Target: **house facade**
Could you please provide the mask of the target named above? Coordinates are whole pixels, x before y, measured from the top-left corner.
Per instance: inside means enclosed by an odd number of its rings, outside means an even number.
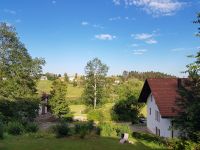
[[[176,137],[180,134],[177,130],[173,129],[173,118],[178,115],[176,114],[179,113],[175,110],[177,110],[176,102],[178,94],[177,90],[178,90],[179,85],[186,79],[168,78],[163,78],[159,79],[147,79],[145,82],[138,101],[146,103],[147,107],[147,127],[150,132],[159,136],[166,137],[172,137],[170,138]]]

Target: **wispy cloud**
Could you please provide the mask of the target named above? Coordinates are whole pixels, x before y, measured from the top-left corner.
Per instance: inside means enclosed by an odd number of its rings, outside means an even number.
[[[83,26],[90,26],[94,28],[98,28],[103,29],[104,27],[98,24],[92,24],[87,21],[82,21],[81,24]]]
[[[120,5],[122,1],[126,6],[133,6],[138,7],[145,11],[147,13],[152,15],[156,17],[161,16],[169,16],[173,15],[179,10],[186,4],[185,2],[181,2],[178,0],[113,0],[113,3],[116,5]]]
[[[108,34],[99,34],[94,36],[96,37],[94,38],[101,40],[112,40],[116,38],[116,36]]]
[[[140,45],[138,44],[135,43],[131,44],[131,47],[138,47]]]
[[[109,21],[111,21],[124,20],[134,21],[137,20],[133,17],[124,16],[126,17],[124,17],[116,16],[118,17],[113,17],[109,18]]]
[[[145,41],[147,44],[156,44],[157,42],[157,40],[153,39],[149,39]]]
[[[131,37],[134,37],[134,39],[143,41],[148,44],[154,44],[158,43],[156,39],[155,41],[154,37],[157,35],[154,33],[151,34],[147,33],[143,33],[139,34],[131,34]]]
[[[113,3],[116,5],[120,5],[120,0],[113,0]]]
[[[52,4],[56,4],[58,2],[56,0],[52,0]]]
[[[82,20],[81,25],[86,26],[90,24],[86,21],[83,21]]]
[[[192,47],[188,48],[181,47],[177,48],[171,49],[172,52],[176,52],[189,51],[199,49],[199,47]]]
[[[16,15],[17,14],[16,11],[9,9],[4,9],[3,11],[6,13],[8,13],[12,15]]]
[[[131,36],[135,38],[133,39],[141,40],[145,40],[149,39],[153,37],[153,34],[143,33],[139,34],[132,34]]]
[[[133,54],[136,55],[143,55],[146,51],[147,53],[147,49],[135,49],[137,50],[133,50]]]

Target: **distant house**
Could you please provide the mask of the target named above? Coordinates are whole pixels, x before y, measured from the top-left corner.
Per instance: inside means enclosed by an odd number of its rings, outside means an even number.
[[[177,89],[178,91],[179,85],[184,83],[187,79],[169,78],[163,78],[159,79],[147,79],[145,82],[138,101],[141,102],[145,102],[147,105],[147,128],[153,133],[159,136],[166,137],[176,137],[180,134],[177,130],[173,130],[173,117],[177,116],[177,109],[176,102],[178,94]]]
[[[72,82],[74,81],[75,77],[76,76],[69,76],[69,81]]]
[[[41,76],[40,80],[48,80],[46,76]]]
[[[114,83],[116,84],[120,84],[120,80],[115,80]]]

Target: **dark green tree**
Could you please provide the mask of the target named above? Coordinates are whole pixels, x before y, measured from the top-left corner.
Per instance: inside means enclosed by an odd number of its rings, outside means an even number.
[[[36,80],[39,78],[42,71],[42,66],[46,62],[42,59],[38,58],[33,59],[28,52],[24,45],[19,39],[16,32],[14,27],[10,26],[5,23],[0,23],[0,97],[2,97],[12,99],[20,98],[25,97],[31,97],[36,94]]]
[[[85,87],[83,95],[85,101],[87,105],[91,105],[95,109],[98,104],[102,103],[103,100],[105,96],[104,87],[105,89],[105,78],[107,74],[108,70],[108,69],[107,65],[102,63],[98,58],[96,58],[88,62],[85,68],[86,78],[85,83]]]
[[[186,74],[187,72],[189,74],[189,78],[187,82],[183,84],[180,85],[179,92],[180,97],[177,98],[177,103],[179,116],[175,118],[174,123],[175,121],[175,127],[179,130],[181,131],[181,136],[185,138],[189,138],[190,140],[197,141],[195,142],[200,141],[200,92],[200,51],[198,51],[196,56],[189,56],[196,59],[196,61],[188,65],[187,64],[187,69]],[[198,19],[194,22],[200,24],[200,14],[198,14]]]
[[[68,104],[66,100],[67,88],[67,83],[62,81],[58,79],[56,80],[52,83],[52,89],[50,93],[51,93],[51,97],[49,101],[49,104],[51,108],[53,114],[58,117],[60,118],[64,118],[67,117],[68,114],[70,110]]]

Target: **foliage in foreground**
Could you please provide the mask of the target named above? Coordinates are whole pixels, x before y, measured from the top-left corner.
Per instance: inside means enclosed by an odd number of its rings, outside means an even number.
[[[37,94],[36,93],[36,84],[35,80],[39,78],[39,75],[42,71],[42,67],[45,63],[46,62],[42,59],[38,58],[32,58],[25,47],[23,43],[20,41],[14,28],[6,23],[0,23],[0,50],[1,48],[0,55],[0,92],[2,97],[7,98],[14,100],[20,98],[28,97],[32,97]]]
[[[187,82],[180,85],[179,93],[180,97],[177,98],[177,104],[178,108],[177,111],[179,114],[179,116],[175,118],[174,122],[175,124],[175,128],[178,128],[181,132],[181,137],[185,139],[189,139],[194,141],[196,142],[200,142],[200,93],[200,51],[195,55],[197,56],[192,56],[195,60],[196,61],[192,63],[188,65],[187,64],[187,68],[186,72],[189,74],[189,78]],[[194,23],[200,24],[200,14],[198,14],[198,17],[196,22]]]
[[[36,98],[35,100],[31,99],[21,99],[13,101],[12,101],[5,99],[0,99],[0,109],[1,115],[0,115],[3,122],[6,122],[4,123],[14,120],[16,120],[24,123],[33,121],[33,119],[37,116],[39,107],[39,102]]]

